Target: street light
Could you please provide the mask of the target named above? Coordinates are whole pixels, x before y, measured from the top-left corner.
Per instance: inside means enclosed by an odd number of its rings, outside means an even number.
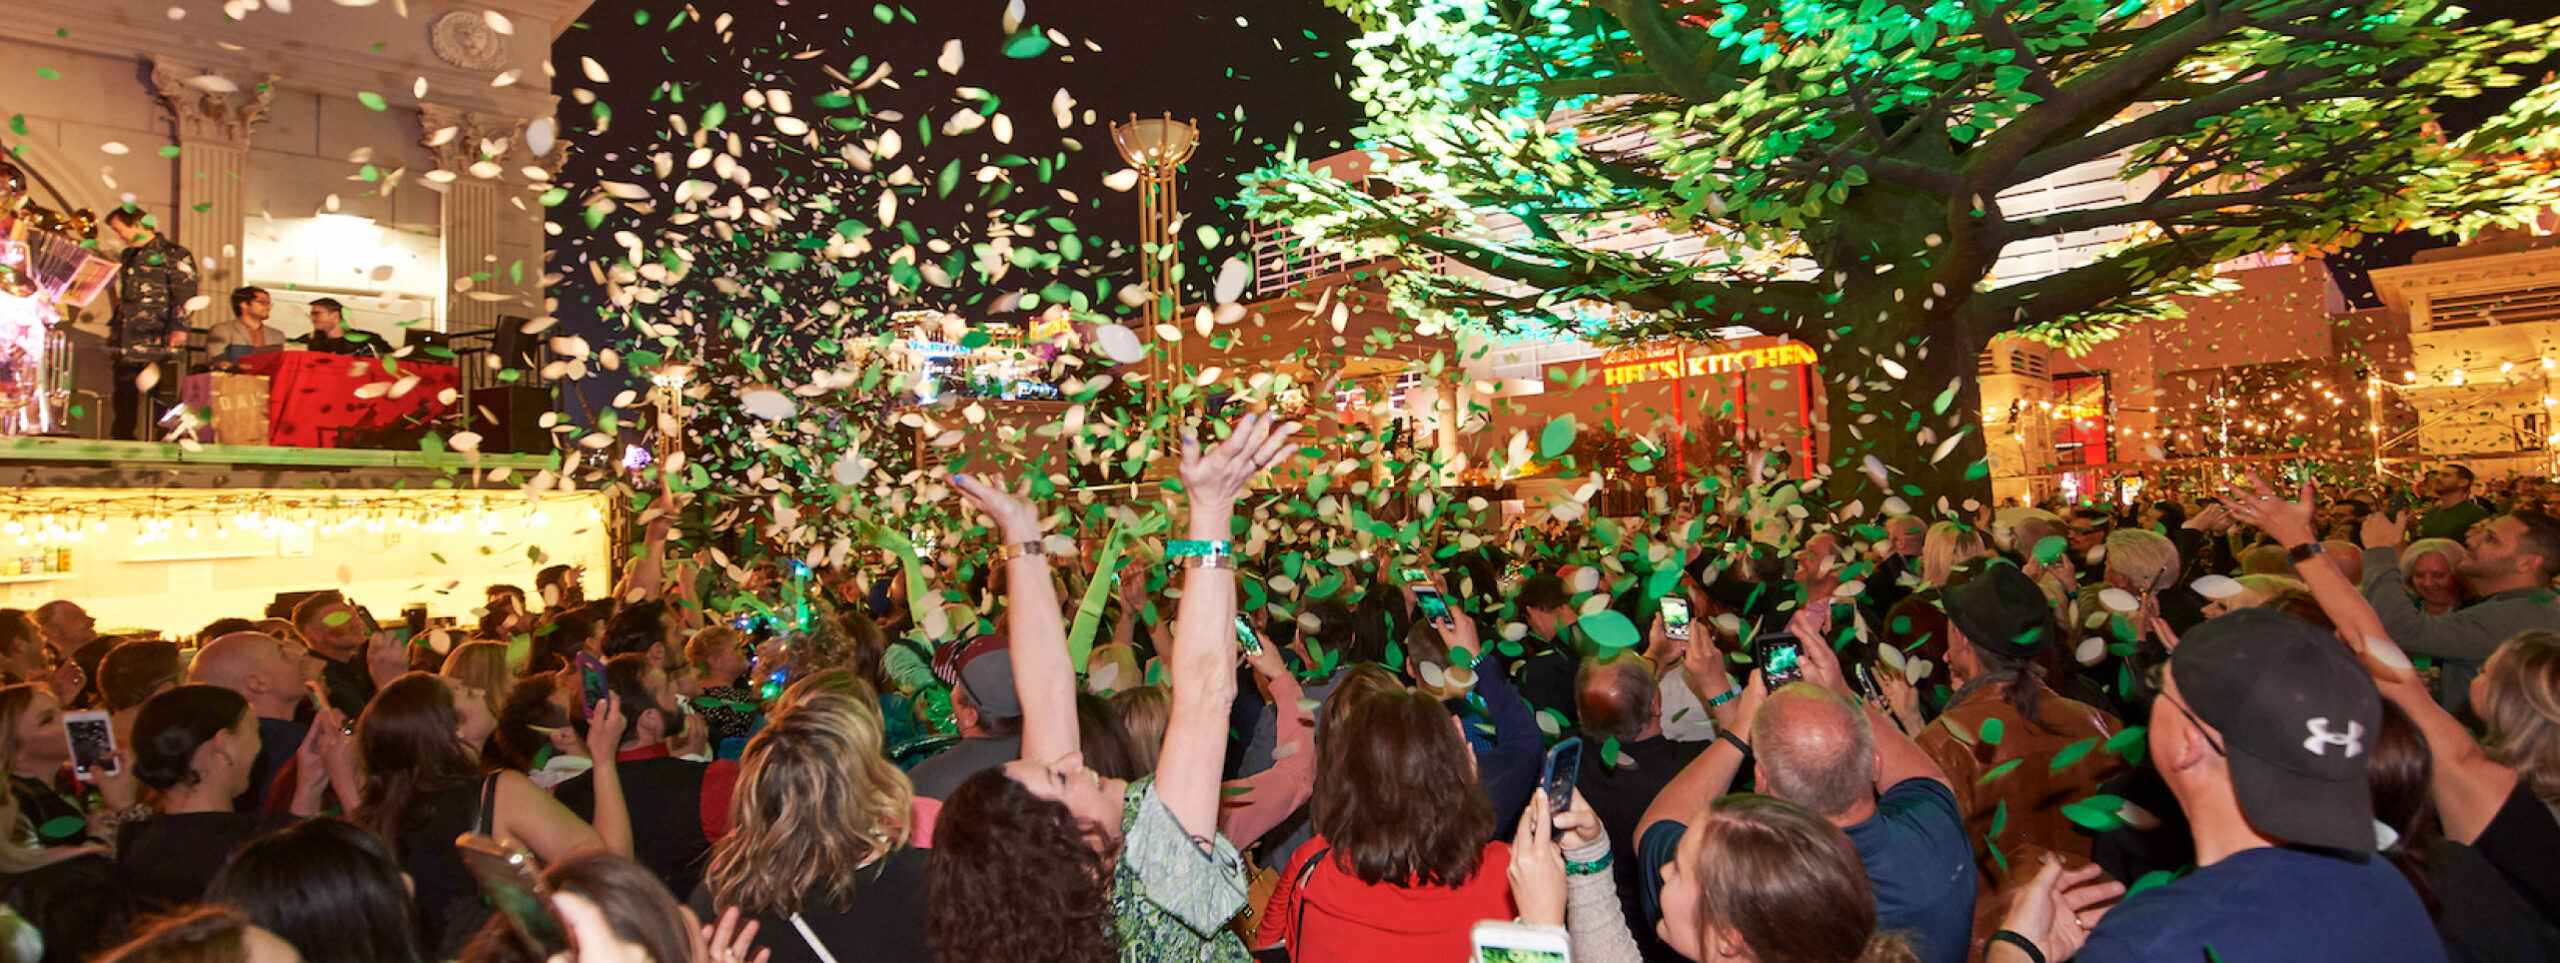
[[[1170,318],[1178,301],[1174,272],[1178,263],[1178,238],[1171,227],[1177,216],[1175,174],[1197,147],[1199,133],[1194,123],[1174,121],[1168,112],[1160,119],[1140,119],[1133,113],[1128,123],[1112,125],[1112,137],[1122,157],[1140,173],[1142,287],[1147,295],[1143,316],[1146,328],[1152,333]],[[1178,336],[1160,352],[1149,355],[1149,395],[1156,398],[1169,391],[1166,382],[1181,372],[1181,351]]]

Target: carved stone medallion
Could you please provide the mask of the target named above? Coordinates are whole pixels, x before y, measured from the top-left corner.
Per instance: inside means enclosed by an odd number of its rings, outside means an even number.
[[[505,65],[507,38],[492,29],[480,13],[457,9],[440,17],[431,25],[430,44],[433,53],[448,64],[467,70],[499,70]]]

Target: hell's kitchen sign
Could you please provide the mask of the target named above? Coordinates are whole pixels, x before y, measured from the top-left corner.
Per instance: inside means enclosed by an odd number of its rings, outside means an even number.
[[[1616,386],[1679,378],[1723,375],[1763,368],[1815,364],[1819,358],[1809,346],[1793,342],[1782,342],[1763,346],[1734,350],[1710,351],[1677,344],[1609,354],[1599,361],[1604,386]]]

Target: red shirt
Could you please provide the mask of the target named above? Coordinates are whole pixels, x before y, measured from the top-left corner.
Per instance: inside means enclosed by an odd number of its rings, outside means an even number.
[[[1508,889],[1509,845],[1499,841],[1486,844],[1474,875],[1457,886],[1404,886],[1362,882],[1319,834],[1300,847],[1281,878],[1253,942],[1260,947],[1287,942],[1290,959],[1386,963],[1437,963],[1466,960],[1472,952],[1471,929],[1479,920],[1512,920],[1517,914]],[[1322,852],[1328,854],[1301,889],[1297,884],[1307,860]]]

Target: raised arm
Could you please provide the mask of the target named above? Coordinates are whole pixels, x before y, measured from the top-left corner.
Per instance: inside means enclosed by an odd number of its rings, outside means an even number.
[[[622,584],[616,588],[614,597],[625,603],[635,603],[655,599],[662,593],[666,560],[666,544],[677,514],[677,508],[670,492],[663,490],[643,512],[644,538],[642,555],[626,570]]]
[[[1868,715],[1880,763],[1876,788],[1880,793],[1911,778],[1928,778],[1954,789],[1941,767],[1906,734],[1894,721],[1863,700],[1848,682],[1828,641],[1824,637],[1828,612],[1808,606],[1793,617],[1787,628],[1798,640],[1806,680],[1828,687],[1854,703],[1863,705]]]
[[[1155,779],[1156,792],[1186,832],[1203,837],[1215,832],[1230,707],[1236,694],[1234,628],[1236,582],[1230,545],[1236,501],[1252,479],[1291,450],[1296,424],[1277,424],[1274,415],[1255,413],[1241,418],[1226,441],[1203,453],[1196,439],[1185,440],[1180,473],[1189,508],[1188,541],[1210,544],[1207,555],[1172,553],[1175,557],[1198,560],[1185,574],[1171,651],[1162,653],[1172,691],[1167,727]]]
[[[2358,592],[2324,553],[2297,564],[2298,571],[2339,632],[2374,677],[2380,693],[2407,712],[2426,739],[2433,758],[2431,791],[2448,840],[2469,845],[2485,830],[2512,791],[2518,777],[2513,769],[2490,759],[2462,723],[2431,698],[2374,602],[2379,596],[2385,609],[2394,602],[2408,619],[2421,619],[2399,589],[2396,577],[2368,583],[2380,586],[2381,596]],[[2267,489],[2262,479],[2253,479],[2258,493],[2235,500],[2234,511],[2290,548],[2315,540],[2311,494],[2307,485],[2299,502],[2287,502]],[[2400,520],[2391,520],[2378,527],[2369,518],[2366,530],[2383,549],[2397,542]]]
[[[1080,737],[1075,706],[1076,673],[1067,644],[1065,627],[1047,558],[1040,546],[1043,536],[1041,516],[1030,502],[1028,481],[1018,491],[1007,491],[976,477],[955,473],[952,481],[970,502],[993,518],[1002,539],[1008,587],[1006,610],[1009,639],[1008,653],[1023,714],[1021,758],[1046,766],[1080,749]]]

